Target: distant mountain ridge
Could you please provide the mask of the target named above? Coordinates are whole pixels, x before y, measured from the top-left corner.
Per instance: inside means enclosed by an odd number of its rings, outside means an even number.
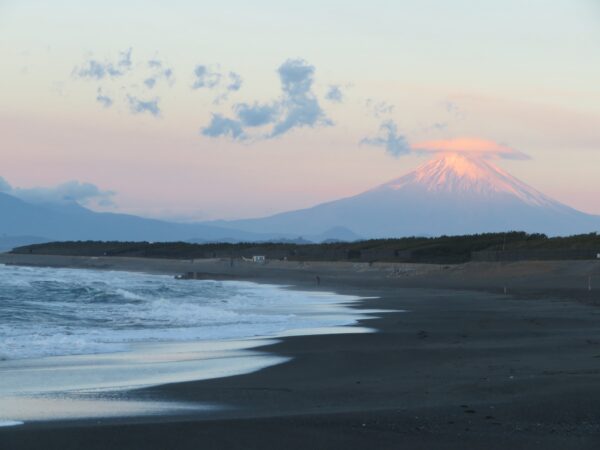
[[[9,195],[0,193],[0,235],[5,238],[21,236],[30,236],[32,242],[40,242],[41,237],[46,240],[110,240],[133,241],[170,241],[185,240],[200,236],[207,240],[218,240],[226,238],[234,238],[238,240],[254,240],[267,239],[270,235],[226,229],[202,224],[182,224],[138,217],[132,215],[94,212],[75,203],[57,204],[31,204]],[[28,241],[21,239],[20,244]]]
[[[7,251],[18,246],[52,241],[89,240],[114,241],[185,241],[208,242],[260,242],[296,239],[301,237],[293,234],[252,232],[200,223],[187,224],[170,222],[124,214],[94,212],[74,202],[39,204],[32,204],[5,193],[0,193],[0,251]],[[352,234],[348,231],[335,228],[310,238],[311,242],[319,242],[328,239],[338,239]]]
[[[355,196],[325,203],[306,209],[287,212],[264,218],[223,222],[219,222],[219,226],[229,226],[244,230],[269,232],[280,230],[306,235],[317,233],[321,230],[343,225],[359,235],[370,238],[453,235],[516,230],[553,235],[562,235],[591,232],[600,230],[600,217],[583,213],[554,200],[524,183],[488,161],[479,158],[457,153],[442,154],[406,175]]]
[[[411,236],[459,235],[490,232],[523,231],[531,233],[543,233],[553,236],[594,232],[600,230],[600,217],[583,213],[554,200],[524,183],[488,161],[460,154],[441,154],[410,173],[355,196],[329,202],[305,209],[287,212],[264,218],[187,224],[175,223],[123,214],[94,212],[74,202],[57,204],[33,204],[0,192],[0,238],[5,240],[5,246],[0,241],[0,250],[7,249],[13,241],[19,245],[57,240],[239,242],[294,242],[353,241],[365,238],[389,238]]]

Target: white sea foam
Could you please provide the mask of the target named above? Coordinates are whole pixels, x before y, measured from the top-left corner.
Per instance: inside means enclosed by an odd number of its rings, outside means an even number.
[[[111,353],[125,351],[133,344],[156,342],[179,342],[207,340],[240,339],[259,336],[275,336],[297,330],[351,325],[364,316],[348,306],[356,297],[292,291],[280,286],[228,281],[175,280],[171,277],[132,273],[65,269],[32,268],[0,266],[0,360],[83,354]]]
[[[25,423],[21,421],[9,420],[0,420],[0,427],[8,427],[22,425]]]
[[[138,300],[144,300],[144,297],[140,295],[136,294],[125,289],[123,289],[118,288],[115,292],[120,295],[124,297],[123,298],[127,299]]]

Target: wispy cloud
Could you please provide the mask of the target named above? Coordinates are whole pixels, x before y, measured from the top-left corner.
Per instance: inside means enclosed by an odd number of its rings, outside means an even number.
[[[448,128],[448,124],[444,122],[434,122],[429,128],[429,129],[438,131],[442,131],[447,129]]]
[[[380,118],[384,116],[388,116],[394,112],[395,106],[384,101],[377,101],[371,98],[370,98],[365,101],[365,105],[369,110],[372,115],[377,118]]]
[[[144,79],[144,85],[149,89],[153,89],[160,80],[165,80],[171,87],[174,83],[174,75],[173,69],[164,65],[163,62],[157,59],[152,59],[147,62],[147,67],[151,70],[151,75]]]
[[[73,71],[73,75],[78,77],[99,80],[109,77],[115,78],[125,75],[132,67],[132,49],[130,48],[121,52],[120,53],[118,59],[114,61],[107,60],[101,61],[94,59],[87,60],[82,67],[76,67]]]
[[[222,75],[218,72],[211,69],[205,65],[197,65],[194,70],[194,80],[191,87],[195,90],[205,88],[212,89],[218,86],[222,79]]]
[[[157,80],[155,77],[149,77],[144,80],[144,83],[148,89],[152,89],[156,84]]]
[[[448,130],[449,126],[450,125],[446,122],[435,122],[424,126],[422,126],[421,131],[423,133],[429,134],[442,132]]]
[[[242,87],[243,81],[242,77],[238,74],[234,72],[229,72],[226,78],[224,75],[221,80],[226,80],[228,81],[220,82],[217,89],[220,91],[213,100],[213,104],[219,104],[228,99],[231,93],[239,91]]]
[[[454,101],[447,100],[442,102],[442,106],[446,111],[449,115],[456,119],[463,120],[466,118],[466,115],[462,108]]]
[[[164,81],[171,87],[174,83],[174,71],[158,58],[154,57],[143,63],[134,63],[132,56],[132,48],[120,52],[117,58],[113,60],[105,60],[89,59],[80,67],[75,67],[72,72],[75,77],[97,83],[95,101],[106,109],[118,102],[125,102],[132,114],[148,113],[156,117],[161,115],[159,104],[160,99],[156,96],[150,99],[144,99],[150,90],[154,90],[158,82]],[[115,88],[118,80],[122,94],[118,98],[104,91],[104,86],[109,85]],[[102,87],[98,84],[102,80]]]
[[[324,98],[334,103],[341,103],[344,99],[344,95],[339,85],[330,85],[327,92]]]
[[[155,117],[159,117],[161,113],[158,103],[160,99],[155,98],[148,100],[142,100],[134,96],[127,95],[130,109],[132,113],[138,114],[147,112]]]
[[[397,157],[411,153],[412,149],[405,136],[399,134],[397,124],[391,120],[385,120],[380,126],[379,134],[375,136],[362,139],[361,144],[381,147],[385,148],[386,152],[395,157]]]
[[[407,138],[399,133],[397,124],[390,120],[382,122],[378,135],[372,137],[368,137],[362,140],[361,144],[371,145],[385,148],[390,155],[397,157],[409,154],[463,153],[471,155],[475,157],[482,158],[508,159],[515,160],[526,160],[531,158],[528,155],[510,146],[486,139],[469,137],[465,137],[449,139],[423,141],[410,144]]]
[[[219,104],[228,99],[231,93],[239,91],[243,84],[243,79],[240,74],[230,71],[227,73],[222,73],[218,66],[211,66],[200,64],[194,70],[194,79],[191,88],[194,90],[204,89],[217,92],[213,100],[213,104]]]
[[[114,102],[113,103],[113,99],[109,96],[103,93],[102,89],[98,87],[96,99],[99,103],[101,103],[103,107],[108,108],[112,106]]]
[[[241,89],[243,82],[242,76],[234,72],[229,72],[228,76],[229,78],[229,82],[226,87],[227,91],[237,91]]]

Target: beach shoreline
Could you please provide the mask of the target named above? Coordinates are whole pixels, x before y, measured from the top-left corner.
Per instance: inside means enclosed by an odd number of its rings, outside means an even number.
[[[387,313],[359,325],[377,329],[377,333],[286,337],[260,351],[293,358],[289,362],[239,376],[158,386],[131,392],[132,398],[221,403],[232,407],[212,415],[166,416],[33,424],[0,429],[0,447],[10,449],[88,449],[239,448],[422,448],[426,449],[471,448],[596,448],[600,443],[600,408],[593,399],[600,396],[600,314],[597,291],[588,291],[582,282],[600,269],[596,261],[447,267],[318,264],[257,266],[243,266],[233,274],[225,261],[159,261],[50,257],[1,256],[0,263],[63,266],[113,270],[136,270],[174,275],[191,271],[234,276],[253,281],[292,285],[299,290],[317,289],[369,298],[354,305],[358,308],[408,310],[409,314]]]

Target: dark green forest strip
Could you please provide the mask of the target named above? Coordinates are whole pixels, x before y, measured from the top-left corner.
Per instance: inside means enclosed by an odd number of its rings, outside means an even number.
[[[25,246],[14,249],[12,253],[27,254],[81,256],[109,256],[184,259],[217,258],[250,258],[256,255],[262,255],[269,259],[286,259],[292,261],[342,261],[436,263],[443,264],[464,263],[472,260],[489,261],[539,259],[543,260],[596,259],[600,251],[600,235],[595,233],[565,237],[548,237],[542,234],[529,234],[522,232],[510,232],[458,236],[424,237],[411,237],[396,239],[377,239],[354,242],[340,242],[316,244],[269,243],[221,243],[197,244],[182,242],[110,242],[88,241],[56,242]]]

